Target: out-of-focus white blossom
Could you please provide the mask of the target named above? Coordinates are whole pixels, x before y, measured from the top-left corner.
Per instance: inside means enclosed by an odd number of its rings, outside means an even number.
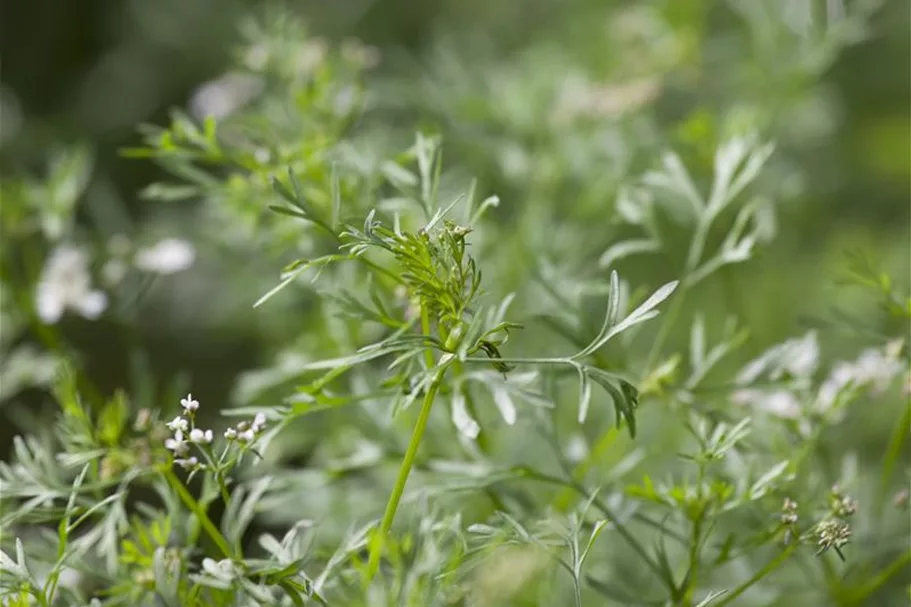
[[[132,246],[130,241],[124,234],[116,234],[109,239],[107,246],[107,252],[109,257],[102,267],[101,274],[103,281],[108,285],[115,285],[121,282],[126,275],[129,269],[128,257]]]
[[[249,47],[244,54],[243,61],[246,66],[252,70],[256,71],[260,71],[264,69],[268,63],[270,58],[270,53],[269,49],[265,44],[259,43]]]
[[[175,238],[166,238],[151,246],[138,250],[134,259],[135,266],[141,270],[166,275],[182,271],[190,267],[195,260],[195,248],[187,241]]]
[[[103,291],[92,289],[88,255],[81,249],[67,245],[62,245],[53,251],[46,263],[36,290],[36,310],[39,318],[46,324],[53,324],[60,320],[66,310],[70,309],[89,319],[94,319],[100,316],[107,306],[107,297]]]
[[[905,370],[905,365],[900,358],[901,342],[891,342],[881,349],[872,348],[863,351],[855,361],[851,362],[844,361],[837,363],[829,377],[824,381],[819,390],[815,407],[819,411],[825,412],[832,408],[843,391],[852,388],[867,387],[876,394],[888,388],[892,381]]]
[[[755,389],[744,389],[736,391],[730,399],[736,404],[746,405],[776,416],[786,419],[794,419],[800,416],[801,410],[800,402],[794,394],[789,391],[781,389],[767,391]]]
[[[262,91],[263,83],[261,79],[251,74],[233,73],[228,73],[218,78],[205,83],[196,89],[190,101],[190,110],[194,117],[201,119],[211,117],[218,119],[227,117],[248,103]]]
[[[224,437],[229,440],[233,440],[236,439],[238,434],[236,429],[234,428],[227,428],[224,433]]]
[[[361,41],[355,38],[348,38],[342,41],[340,51],[341,57],[346,61],[355,64],[364,69],[369,69],[374,67],[379,64],[381,57],[379,49],[373,46],[366,45]]]
[[[295,66],[299,74],[309,74],[315,70],[323,64],[328,53],[328,45],[326,41],[320,38],[315,38],[304,43],[298,50],[295,56]]]
[[[737,382],[742,385],[751,383],[764,374],[774,381],[787,374],[793,377],[803,378],[811,376],[817,368],[820,350],[815,330],[802,337],[788,340],[768,350],[759,357],[748,364],[742,369],[737,378]]]
[[[589,449],[588,445],[584,437],[579,434],[575,434],[569,440],[565,448],[565,455],[570,462],[580,462],[588,455]]]
[[[610,84],[593,84],[577,77],[569,77],[566,81],[559,95],[552,117],[558,122],[570,120],[580,117],[590,117],[613,118],[646,105],[657,97],[661,89],[661,82],[655,79],[642,79]]]

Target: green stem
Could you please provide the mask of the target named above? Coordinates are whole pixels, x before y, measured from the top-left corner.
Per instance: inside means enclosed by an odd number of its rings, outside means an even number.
[[[852,595],[851,600],[852,604],[859,604],[876,591],[892,577],[896,573],[904,568],[911,560],[911,549],[896,559],[876,576]]]
[[[881,474],[881,493],[880,495],[881,503],[880,510],[886,502],[889,484],[892,478],[894,467],[896,463],[902,454],[902,446],[911,426],[911,402],[907,402],[903,414],[899,423],[894,429],[892,433],[887,447]]]
[[[369,582],[377,572],[386,537],[391,528],[394,518],[425,430],[428,423],[430,414],[435,397],[444,377],[447,367],[442,367],[437,372],[425,395],[418,418],[401,464],[397,478],[391,494],[388,500],[379,530],[371,542],[366,581]]]
[[[692,605],[694,594],[697,588],[700,562],[700,550],[702,542],[702,534],[703,514],[702,514],[693,522],[693,526],[689,556],[689,562],[688,569],[684,584],[683,599],[685,605]]]
[[[767,576],[783,564],[796,550],[798,546],[797,542],[794,542],[768,563],[753,576],[724,597],[721,601],[715,604],[714,607],[723,607],[729,604],[758,582]]]
[[[165,478],[178,494],[185,505],[197,518],[203,528],[226,558],[233,558],[233,553],[227,541],[208,516],[205,510],[187,489],[174,473],[170,466],[164,473]]]

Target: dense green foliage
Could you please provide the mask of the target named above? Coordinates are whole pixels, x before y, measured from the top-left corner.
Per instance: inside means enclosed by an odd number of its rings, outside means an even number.
[[[829,83],[852,49],[882,35],[876,24],[896,8],[870,1],[540,2],[526,5],[453,3],[400,15],[402,41],[385,41],[383,21],[361,33],[378,47],[333,34],[350,29],[332,9],[237,8],[228,68],[159,122],[140,125],[117,161],[162,169],[124,208],[103,176],[115,163],[84,143],[41,146],[42,169],[3,156],[0,315],[0,403],[14,435],[0,471],[0,596],[6,605],[657,606],[902,605],[911,591],[908,496],[911,468],[911,297],[907,200],[871,186],[864,212],[820,206],[826,198],[846,101]],[[908,151],[884,134],[871,162],[907,190],[909,172],[880,147]],[[30,122],[2,144],[27,159],[39,136]],[[412,19],[425,25],[418,41],[404,38]],[[143,209],[132,228],[125,207]]]

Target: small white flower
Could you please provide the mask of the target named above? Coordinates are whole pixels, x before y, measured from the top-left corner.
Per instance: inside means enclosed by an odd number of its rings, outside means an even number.
[[[257,413],[252,423],[251,428],[254,432],[254,433],[258,433],[264,429],[266,424],[266,416],[262,413]]]
[[[259,78],[248,74],[236,73],[228,73],[215,80],[203,84],[194,93],[190,101],[191,112],[196,118],[201,119],[208,117],[219,119],[227,117],[249,102],[260,93],[263,87],[263,81]]]
[[[192,398],[192,394],[188,394],[185,398],[181,399],[181,404],[185,411],[189,413],[195,412],[199,407],[199,402]]]
[[[183,431],[177,430],[173,438],[169,438],[165,440],[165,445],[166,449],[173,451],[175,455],[181,456],[186,454],[188,452],[189,448],[188,444],[184,438]]]
[[[255,431],[251,428],[242,431],[238,433],[237,437],[239,441],[247,443],[255,440]]]
[[[107,306],[107,296],[101,291],[91,289],[91,279],[88,268],[89,260],[84,251],[75,247],[64,245],[59,247],[50,255],[42,272],[36,292],[36,310],[39,317],[45,324],[53,324],[60,320],[66,310],[71,309],[89,319],[97,319]]]
[[[195,249],[189,242],[175,238],[166,238],[151,246],[140,249],[136,254],[134,261],[135,266],[141,270],[164,275],[174,274],[190,267],[195,260]]]
[[[232,428],[227,428],[224,433],[224,437],[229,440],[233,440],[236,439],[238,434],[236,429]]]
[[[190,433],[189,437],[191,442],[196,443],[201,443],[208,444],[212,442],[214,437],[212,430],[206,430],[204,431],[198,428],[194,428]]]
[[[166,424],[169,429],[174,432],[178,432],[178,431],[182,433],[187,431],[189,426],[189,421],[179,416],[177,416],[171,421]]]
[[[186,459],[175,459],[174,462],[177,465],[185,469],[189,469],[196,468],[199,463],[198,459],[194,456]]]

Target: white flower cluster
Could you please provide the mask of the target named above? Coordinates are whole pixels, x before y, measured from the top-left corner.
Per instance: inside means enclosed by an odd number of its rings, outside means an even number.
[[[47,260],[37,287],[35,304],[38,317],[46,324],[53,324],[60,320],[66,310],[71,310],[89,319],[94,319],[100,316],[107,306],[107,297],[104,292],[92,288],[92,282],[89,267],[89,258],[85,250],[69,245],[62,245],[53,251]]]
[[[36,288],[35,299],[36,314],[44,324],[56,324],[66,312],[71,311],[91,320],[97,319],[108,307],[108,296],[103,290],[93,288],[90,267],[92,260],[85,249],[69,244],[62,244],[52,251],[46,261]],[[153,245],[136,250],[132,265],[143,271],[164,275],[171,274],[185,270],[193,264],[195,259],[195,249],[189,242],[174,238],[166,238]],[[126,274],[130,265],[126,257],[131,245],[123,235],[112,237],[108,247],[109,258],[100,271],[104,280],[109,286],[116,285]]]
[[[258,413],[254,418],[252,423],[244,421],[238,423],[235,427],[229,428],[224,432],[224,437],[230,441],[236,440],[238,442],[247,444],[253,442],[265,427],[266,421],[264,413]]]
[[[264,80],[256,75],[239,72],[229,72],[216,79],[204,83],[195,90],[190,101],[190,110],[193,116],[200,120],[210,117],[217,119],[226,118],[250,102],[260,94],[264,87]]]
[[[204,448],[212,443],[214,439],[214,434],[212,430],[195,427],[195,415],[199,408],[199,402],[189,394],[180,401],[184,412],[166,424],[173,434],[165,440],[165,447],[173,453],[175,457],[174,463],[186,469],[192,470],[206,468],[195,455],[188,457],[190,449],[194,444],[198,448]],[[258,413],[252,422],[241,422],[235,427],[227,429],[223,436],[230,441],[236,441],[242,445],[252,444],[264,429],[266,424],[265,414]]]
[[[840,405],[844,396],[865,387],[875,394],[884,392],[907,367],[901,359],[901,352],[904,345],[902,339],[887,343],[884,348],[871,348],[863,351],[855,361],[841,361],[835,364],[832,371],[809,400],[811,404],[806,411],[799,396],[800,388],[795,394],[795,380],[805,389],[809,387],[818,362],[819,348],[814,332],[801,338],[788,341],[771,349],[745,367],[738,376],[738,382],[745,387],[732,394],[732,402],[751,406],[781,418],[796,419],[803,417],[805,412],[840,417]],[[770,389],[759,389],[746,386],[763,377],[773,381],[791,380],[790,384]]]
[[[815,407],[822,411],[830,409],[836,402],[839,395],[845,390],[851,387],[868,387],[872,393],[879,394],[886,390],[895,378],[905,370],[905,366],[900,357],[903,344],[902,339],[890,342],[882,349],[867,349],[854,361],[841,361],[834,368],[832,373],[821,386]]]

